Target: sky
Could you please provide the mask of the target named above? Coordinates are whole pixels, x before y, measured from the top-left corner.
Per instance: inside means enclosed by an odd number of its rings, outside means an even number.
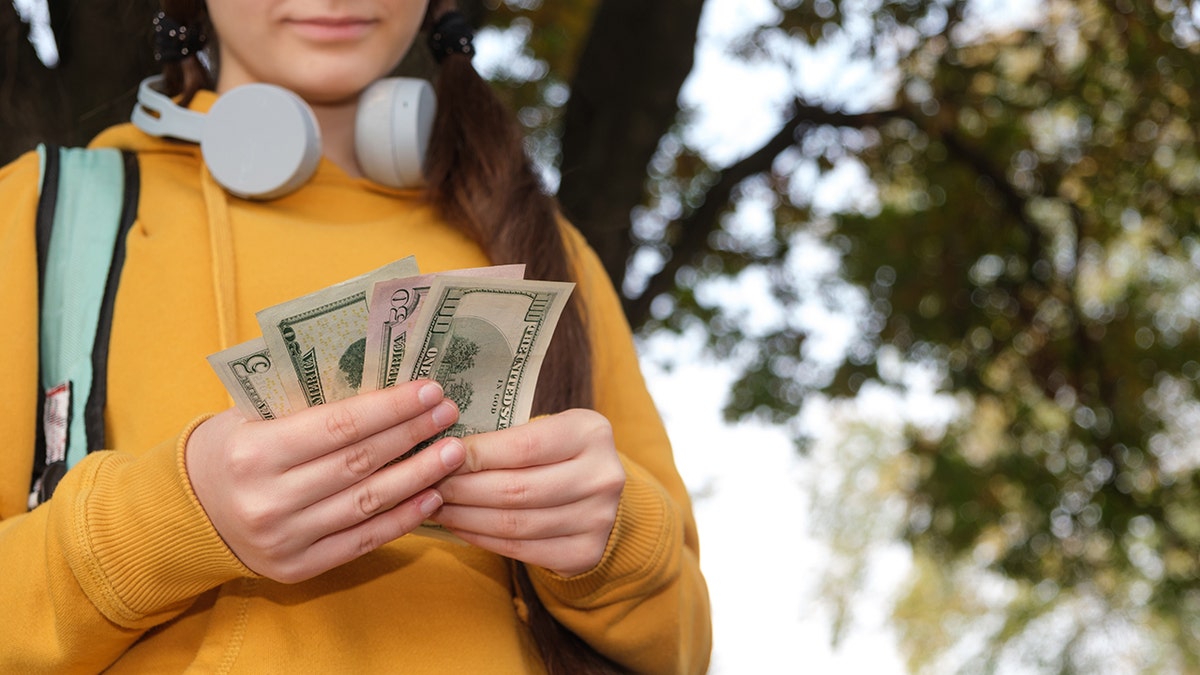
[[[708,581],[713,617],[714,646],[710,671],[712,675],[791,673],[804,672],[869,672],[879,675],[903,672],[894,637],[886,622],[886,603],[896,579],[878,579],[878,602],[858,603],[856,625],[836,649],[831,643],[831,614],[816,600],[828,550],[811,532],[808,483],[815,463],[800,456],[784,430],[755,424],[727,425],[720,414],[731,380],[729,368],[705,359],[694,341],[653,338],[643,345],[648,356],[671,350],[683,364],[665,372],[650,357],[644,365],[649,386],[670,433],[679,469],[694,498],[693,505],[700,533],[701,567]],[[904,569],[902,556],[894,570]]]

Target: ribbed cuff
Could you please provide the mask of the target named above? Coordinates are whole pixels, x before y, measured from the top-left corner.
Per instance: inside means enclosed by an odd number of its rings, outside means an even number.
[[[547,569],[529,565],[530,577],[544,598],[546,592],[572,606],[583,607],[619,599],[613,596],[643,592],[647,585],[656,585],[664,581],[661,577],[674,569],[673,560],[682,548],[682,530],[679,518],[662,488],[644,471],[626,462],[626,483],[623,490],[613,530],[603,557],[596,567],[579,575],[564,578]]]
[[[184,454],[188,437],[208,416],[195,419],[174,442],[163,443],[138,459],[120,453],[101,453],[82,485],[75,506],[76,540],[84,561],[78,577],[86,593],[106,616],[117,624],[134,627],[157,623],[157,615],[175,611],[199,594],[239,576],[252,575],[227,548],[207,518],[186,477]]]

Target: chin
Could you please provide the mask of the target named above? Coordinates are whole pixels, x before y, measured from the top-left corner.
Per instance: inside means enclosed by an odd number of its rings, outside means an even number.
[[[311,104],[335,104],[357,99],[361,92],[374,81],[339,76],[334,78],[308,79],[294,83],[292,90]]]
[[[293,68],[290,73],[281,73],[290,84],[284,84],[303,98],[313,103],[335,103],[356,97],[367,87],[379,78],[384,76],[391,70],[389,66],[391,55],[354,53],[350,59],[344,54],[328,53],[323,55],[309,54],[307,58],[298,58],[292,62]]]

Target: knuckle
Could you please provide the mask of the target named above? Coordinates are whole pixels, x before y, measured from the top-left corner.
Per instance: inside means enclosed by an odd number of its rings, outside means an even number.
[[[522,465],[538,463],[538,459],[542,452],[542,447],[541,436],[530,432],[528,426],[520,427],[523,432],[516,435],[512,451]]]
[[[585,437],[595,445],[611,446],[614,444],[613,437],[613,430],[611,424],[607,418],[597,413],[587,415],[585,419],[584,429]]]
[[[279,518],[278,511],[271,501],[260,499],[243,499],[235,502],[234,509],[237,518],[243,525],[247,531],[254,535],[257,541],[274,531]]]
[[[360,430],[362,426],[362,421],[358,412],[352,406],[340,406],[330,409],[325,420],[327,433],[330,439],[341,445],[347,445],[360,437]]]
[[[355,558],[365,555],[377,549],[386,542],[379,532],[372,528],[363,528],[360,532],[357,541],[357,546]]]
[[[602,548],[605,544],[615,521],[600,509],[594,509],[585,520],[586,525],[581,531],[584,533],[590,533],[597,538],[603,538],[599,543]]]
[[[507,558],[522,559],[526,550],[526,548],[523,541],[514,539],[500,539],[493,543],[497,553]]]
[[[502,505],[508,507],[515,507],[522,506],[528,503],[530,498],[530,488],[527,483],[514,476],[508,479],[501,487],[499,493],[500,500]]]
[[[347,449],[344,454],[346,469],[350,476],[357,479],[361,479],[372,473],[374,468],[373,463],[373,453],[369,444],[358,444]]]
[[[450,472],[443,463],[439,454],[435,448],[433,451],[423,451],[408,460],[417,459],[421,460],[416,464],[419,468],[418,477],[422,486],[434,483],[446,476]]]
[[[295,584],[306,580],[312,576],[308,569],[302,565],[299,561],[291,560],[283,561],[273,566],[271,573],[265,575],[277,582],[285,584]]]
[[[368,485],[360,485],[354,491],[353,498],[353,502],[356,513],[360,520],[365,520],[377,514],[382,508],[384,504],[382,499],[378,492]]]
[[[522,532],[524,525],[524,518],[518,513],[513,511],[501,510],[497,520],[497,535],[504,539],[510,539],[517,536]]]
[[[234,479],[252,477],[259,473],[262,462],[262,453],[257,452],[256,447],[242,444],[237,444],[229,449],[224,459],[225,469]]]
[[[401,442],[406,451],[417,447],[426,440],[430,439],[435,430],[432,427],[421,424],[419,420],[415,420],[408,423],[403,426],[403,437]]]
[[[626,474],[622,465],[618,461],[612,470],[604,477],[601,487],[602,491],[609,494],[619,494],[622,492],[626,482]]]
[[[394,420],[404,420],[413,417],[415,407],[421,405],[414,400],[416,396],[415,390],[410,390],[406,388],[404,395],[393,395],[388,397],[388,411]],[[397,384],[397,391],[401,387],[406,387],[412,383]]]

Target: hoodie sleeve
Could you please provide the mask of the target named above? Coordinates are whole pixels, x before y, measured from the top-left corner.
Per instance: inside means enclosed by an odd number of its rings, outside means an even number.
[[[0,204],[6,205],[0,218],[0,307],[4,307],[4,330],[0,332],[0,380],[7,389],[0,411],[0,581],[0,594],[8,607],[0,615],[0,672],[98,671],[113,661],[147,630],[186,609],[199,594],[248,571],[238,563],[209,524],[187,483],[181,453],[190,427],[171,440],[137,455],[114,451],[94,452],[67,473],[50,501],[27,513],[34,450],[38,396],[38,292],[35,229],[39,159],[31,152],[0,170]]]
[[[638,673],[701,673],[706,670],[711,649],[711,621],[707,587],[699,567],[697,530],[688,493],[676,468],[666,430],[645,385],[629,327],[616,294],[600,262],[576,230],[567,227],[568,249],[576,251],[578,275],[586,304],[588,326],[593,347],[597,410],[609,419],[627,476],[614,528],[602,560],[593,570],[565,579],[545,569],[530,568],[531,577],[545,605],[558,620],[610,658]]]

